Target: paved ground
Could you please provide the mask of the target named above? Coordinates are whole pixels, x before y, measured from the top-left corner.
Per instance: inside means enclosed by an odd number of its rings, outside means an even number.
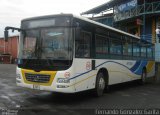
[[[67,115],[73,115],[71,114],[77,115],[88,112],[88,113],[95,114],[95,110],[98,109],[102,108],[107,109],[160,109],[160,83],[155,83],[154,81],[150,82],[143,86],[138,84],[137,82],[129,83],[121,85],[112,86],[110,92],[106,93],[102,97],[98,98],[91,96],[91,93],[86,92],[75,94],[74,94],[55,95],[54,93],[41,91],[37,91],[19,87],[16,86],[15,81],[16,83],[15,76],[16,66],[14,65],[5,65],[1,64],[0,67],[0,108],[1,110],[0,115],[10,115],[8,114],[4,114],[7,112],[11,112],[16,113],[19,115],[50,115],[54,113],[56,114]]]

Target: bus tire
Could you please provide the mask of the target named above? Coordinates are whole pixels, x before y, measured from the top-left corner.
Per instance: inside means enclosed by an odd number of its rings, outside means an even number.
[[[106,82],[105,84],[104,74],[101,72],[100,71],[97,75],[96,79],[96,83],[94,91],[95,96],[98,97],[102,96],[105,88]]]
[[[143,86],[146,82],[147,75],[145,67],[142,71],[141,78],[141,83]]]

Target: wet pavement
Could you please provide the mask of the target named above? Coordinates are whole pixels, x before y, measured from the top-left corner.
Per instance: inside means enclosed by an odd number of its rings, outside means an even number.
[[[8,114],[4,114],[8,112],[15,113],[15,115],[51,115],[55,114],[66,115],[78,115],[87,113],[96,114],[95,111],[97,109],[103,109],[101,108],[108,109],[160,109],[160,83],[155,83],[154,79],[144,85],[139,85],[138,82],[135,82],[124,84],[119,85],[111,86],[110,91],[105,93],[102,97],[97,98],[92,96],[92,93],[88,92],[84,92],[75,94],[63,94],[63,95],[52,93],[54,92],[39,91],[20,87],[16,86],[16,78],[15,80],[16,74],[15,75],[16,69],[16,65],[11,65],[9,64],[5,65],[1,64],[0,67],[0,115],[10,115]]]

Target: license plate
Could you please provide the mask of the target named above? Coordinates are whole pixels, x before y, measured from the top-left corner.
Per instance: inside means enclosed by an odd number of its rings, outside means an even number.
[[[40,90],[40,85],[37,85],[33,84],[33,89]]]

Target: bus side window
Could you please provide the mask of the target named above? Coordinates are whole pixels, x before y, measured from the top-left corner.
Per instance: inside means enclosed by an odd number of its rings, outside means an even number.
[[[123,52],[124,58],[129,58],[125,56],[132,56],[132,39],[130,37],[126,36],[125,35],[122,41],[124,42],[122,42],[123,46]]]
[[[96,58],[101,58],[99,59],[103,58],[106,58],[108,55],[107,56],[109,47],[108,43],[109,45],[108,40],[108,38],[104,36],[100,35],[96,35],[95,39],[96,38],[95,42],[96,40],[95,44],[96,48]]]
[[[91,41],[91,33],[87,32],[83,32],[85,31],[81,32],[80,37],[79,39],[76,39],[75,45],[76,49],[75,50],[76,54],[75,52],[76,56],[76,57],[87,58],[91,57],[90,56],[90,51],[91,47],[90,43]]]
[[[146,57],[146,47],[145,46],[141,46],[141,57]]]
[[[152,58],[154,61],[155,57],[155,47],[156,46],[152,45]]]
[[[151,45],[147,47],[147,58],[152,59],[152,45]]]
[[[122,39],[121,38],[122,36],[123,35],[117,32],[110,31],[109,33],[110,39],[110,52],[111,58],[119,58],[120,59],[122,55]]]
[[[139,57],[140,55],[140,45],[138,44],[138,40],[133,40],[133,56]]]
[[[122,41],[113,39],[111,41],[110,48],[110,52],[111,54],[115,54],[118,55],[116,54],[121,55],[122,53],[122,47],[121,42]]]

